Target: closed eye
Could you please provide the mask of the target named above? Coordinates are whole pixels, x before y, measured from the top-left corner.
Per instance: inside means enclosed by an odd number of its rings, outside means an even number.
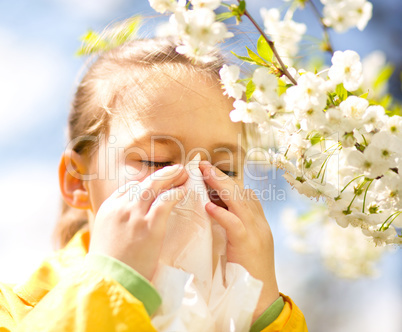
[[[237,177],[237,172],[231,171],[227,171],[221,170],[221,171],[231,177]]]
[[[139,161],[149,167],[154,167],[161,168],[167,166],[173,165],[175,163],[171,162],[158,162],[146,160]],[[238,172],[221,170],[224,173],[231,177],[236,177],[237,175],[237,173]]]
[[[145,160],[143,160],[139,161],[149,167],[163,167],[168,166],[174,164],[171,162],[157,162]]]

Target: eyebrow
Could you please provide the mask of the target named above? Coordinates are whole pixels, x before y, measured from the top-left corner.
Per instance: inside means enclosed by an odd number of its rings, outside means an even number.
[[[152,141],[158,145],[170,147],[177,146],[177,144],[174,140],[180,141],[181,142],[185,140],[179,136],[168,135],[157,133],[152,134],[148,134],[138,137],[135,142],[130,143],[125,149],[126,150],[135,147],[142,147],[147,146],[153,136],[167,136],[170,138],[160,137]],[[216,143],[212,145],[212,149],[214,150],[223,148],[229,150],[234,153],[240,152],[243,156],[247,154],[242,146],[227,142],[223,142],[221,143]]]

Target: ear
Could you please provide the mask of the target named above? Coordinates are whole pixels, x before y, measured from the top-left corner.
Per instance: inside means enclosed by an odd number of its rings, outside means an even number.
[[[84,159],[84,157],[73,150],[69,149],[62,154],[59,166],[59,183],[62,195],[66,203],[72,207],[79,209],[90,209],[91,207],[88,190],[85,182],[90,176],[86,175],[87,171],[87,164]]]

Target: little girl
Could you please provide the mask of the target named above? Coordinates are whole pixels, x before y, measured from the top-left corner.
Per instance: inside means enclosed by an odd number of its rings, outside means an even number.
[[[182,167],[199,152],[202,160],[199,165],[204,181],[215,193],[204,209],[226,230],[227,244],[226,250],[228,262],[239,264],[254,278],[262,282],[262,289],[252,319],[251,331],[307,331],[303,314],[290,298],[279,292],[275,275],[273,238],[261,205],[254,192],[242,186],[247,144],[244,124],[232,122],[229,117],[233,101],[223,95],[219,80],[219,72],[223,64],[218,54],[211,54],[217,59],[208,63],[195,63],[174,51],[177,45],[169,38],[131,41],[100,55],[87,72],[77,89],[69,118],[69,143],[61,158],[59,170],[60,187],[64,202],[62,217],[57,229],[62,248],[46,259],[25,283],[17,285],[0,284],[0,331],[156,331],[150,320],[161,304],[161,297],[152,282],[157,270],[166,230],[166,222],[174,206],[185,197],[184,185],[189,175]],[[136,187],[140,195],[133,195],[132,187]]]

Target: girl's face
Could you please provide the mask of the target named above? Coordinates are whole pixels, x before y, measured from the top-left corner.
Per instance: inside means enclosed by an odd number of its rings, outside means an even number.
[[[140,181],[162,167],[179,163],[184,164],[188,163],[197,153],[201,153],[201,159],[208,160],[213,164],[229,175],[243,188],[243,171],[245,152],[241,145],[242,126],[240,122],[235,123],[230,120],[229,114],[232,109],[233,100],[223,95],[219,84],[200,78],[187,81],[183,78],[174,80],[157,88],[148,100],[152,102],[152,107],[145,110],[132,110],[130,119],[120,119],[116,117],[110,122],[109,135],[101,140],[99,151],[91,158],[88,169],[92,179],[84,182],[89,195],[92,212],[95,216],[101,204],[118,188],[128,182],[133,180]]]

